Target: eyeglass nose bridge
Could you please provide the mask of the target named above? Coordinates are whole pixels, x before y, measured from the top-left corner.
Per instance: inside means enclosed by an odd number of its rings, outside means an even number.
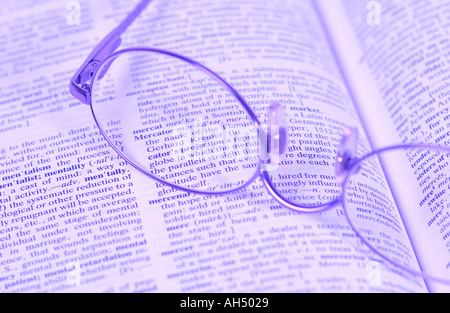
[[[358,172],[360,168],[359,164],[355,165],[359,159],[356,157],[357,145],[357,128],[352,127],[346,129],[343,134],[343,135],[338,152],[337,158],[336,169],[336,179],[339,184],[342,188],[348,176],[353,173]]]

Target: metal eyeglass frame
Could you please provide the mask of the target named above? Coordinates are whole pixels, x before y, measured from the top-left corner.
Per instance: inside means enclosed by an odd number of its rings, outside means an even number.
[[[99,69],[104,68],[98,77],[103,77],[108,69],[109,64],[105,64],[121,54],[131,51],[149,51],[170,56],[189,63],[220,83],[223,87],[233,94],[247,112],[258,132],[262,136],[271,137],[270,131],[266,136],[256,115],[241,95],[221,77],[203,65],[189,58],[167,50],[144,47],[129,48],[116,51],[121,44],[121,36],[152,0],[141,0],[138,4],[126,17],[122,22],[102,39],[99,44],[95,47],[72,77],[70,83],[70,92],[75,98],[92,107],[91,96],[91,90]],[[242,189],[251,184],[259,176],[271,195],[283,206],[296,211],[306,213],[314,213],[329,209],[339,204],[343,206],[346,218],[350,226],[360,239],[374,252],[383,259],[411,274],[429,280],[450,285],[450,280],[435,277],[411,269],[396,263],[380,253],[361,235],[350,219],[343,201],[344,193],[329,202],[309,205],[302,205],[294,204],[285,199],[275,188],[269,175],[269,171],[265,170],[266,163],[263,161],[259,162],[256,172],[248,182],[234,189],[223,192],[217,192],[193,190],[169,183],[143,170],[131,161],[118,150],[103,130],[92,112],[95,120],[101,132],[112,148],[131,165],[142,173],[159,182],[180,190],[200,194],[210,194],[221,195]],[[349,128],[344,132],[338,153],[336,165],[336,180],[345,192],[345,186],[352,173],[358,171],[361,162],[367,158],[385,151],[398,149],[413,148],[435,149],[450,152],[450,148],[427,144],[405,144],[392,146],[374,151],[360,158],[356,158],[357,138],[356,128]],[[274,123],[279,125],[281,132],[276,134],[281,155],[287,146],[287,125],[282,125],[286,123],[277,111],[280,106],[275,104],[272,111]]]

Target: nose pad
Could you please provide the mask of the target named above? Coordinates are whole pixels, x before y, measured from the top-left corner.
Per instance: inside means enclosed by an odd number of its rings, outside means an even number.
[[[109,68],[111,65],[113,60],[109,60],[108,62],[107,60],[107,63],[103,65],[103,66],[100,70],[100,72],[97,77],[97,80],[101,80],[106,74],[109,69]]]
[[[286,116],[282,105],[276,102],[271,102],[273,103],[269,106],[268,115],[268,121],[269,127],[267,135],[267,144],[268,162],[271,164],[279,164],[284,157],[287,149],[288,139],[288,126]]]
[[[343,186],[348,176],[352,173],[357,173],[360,169],[359,163],[357,166],[352,165],[359,159],[356,157],[357,145],[357,128],[352,127],[345,130],[338,151],[336,169],[336,179],[339,185]]]

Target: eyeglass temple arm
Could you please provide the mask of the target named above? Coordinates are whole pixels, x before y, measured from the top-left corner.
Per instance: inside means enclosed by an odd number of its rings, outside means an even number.
[[[90,105],[91,101],[90,94],[90,86],[86,84],[91,78],[96,68],[100,63],[103,60],[117,49],[121,43],[121,35],[141,13],[150,2],[152,0],[142,0],[134,9],[133,11],[129,13],[125,19],[103,39],[101,41],[92,51],[81,66],[75,73],[72,78],[70,84],[70,93],[77,99],[86,104]]]

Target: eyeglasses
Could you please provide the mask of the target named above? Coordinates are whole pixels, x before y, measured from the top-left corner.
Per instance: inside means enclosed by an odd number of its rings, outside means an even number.
[[[259,177],[269,192],[279,203],[293,210],[306,213],[317,212],[341,205],[355,236],[373,251],[371,258],[392,264],[415,276],[443,283],[449,284],[447,246],[439,257],[443,263],[438,266],[419,267],[405,226],[402,222],[402,217],[414,215],[423,220],[431,210],[437,216],[428,222],[428,226],[439,223],[444,234],[431,233],[430,245],[450,236],[450,227],[446,231],[443,225],[450,225],[445,217],[444,207],[447,203],[448,178],[440,168],[446,168],[450,149],[438,146],[415,144],[393,146],[361,155],[356,129],[347,129],[340,143],[337,155],[330,143],[335,136],[320,123],[305,126],[301,114],[287,119],[282,105],[276,102],[270,104],[267,115],[268,127],[263,127],[254,111],[234,88],[217,74],[194,60],[176,53],[160,49],[140,47],[117,50],[121,42],[121,35],[151,1],[143,0],[122,22],[97,45],[71,80],[70,90],[73,96],[90,106],[98,128],[112,148],[134,168],[156,181],[187,192],[219,195],[244,189]],[[410,203],[402,204],[400,215],[386,178],[398,170],[397,165],[391,171],[382,171],[391,164],[399,164],[414,172],[409,181],[412,196],[423,199],[419,206],[410,207]],[[289,140],[288,129],[294,130]],[[412,236],[423,244],[423,239]]]

